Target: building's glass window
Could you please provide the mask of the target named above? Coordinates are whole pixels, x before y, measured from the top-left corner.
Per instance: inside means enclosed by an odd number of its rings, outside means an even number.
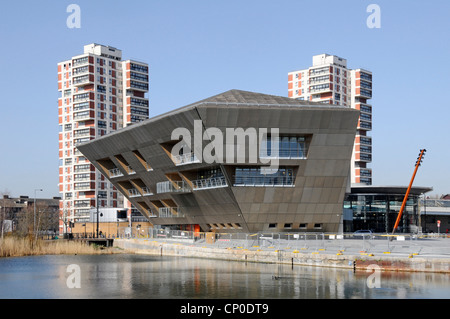
[[[281,186],[287,187],[294,186],[295,179],[294,174],[293,168],[281,167],[275,172],[266,170],[260,167],[236,167],[234,179],[234,186]]]
[[[281,136],[277,137],[273,136],[267,136],[267,135],[263,137],[260,149],[260,157],[274,157],[296,159],[306,159],[308,148],[306,138],[305,136]],[[278,150],[276,146],[278,141]]]

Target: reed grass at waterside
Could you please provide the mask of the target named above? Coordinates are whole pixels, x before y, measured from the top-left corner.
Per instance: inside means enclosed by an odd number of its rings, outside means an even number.
[[[8,237],[10,236],[0,239],[0,257],[18,257],[22,256],[45,255],[72,254],[109,254],[114,252],[114,248],[101,249],[97,246],[93,245],[89,245],[84,242],[77,241],[61,240],[63,239],[49,241],[41,240],[34,240],[27,237]]]

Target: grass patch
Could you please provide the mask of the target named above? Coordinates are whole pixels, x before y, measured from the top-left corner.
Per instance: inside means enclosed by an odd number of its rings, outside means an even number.
[[[26,256],[41,255],[80,254],[111,254],[117,252],[119,252],[113,247],[102,249],[96,245],[89,245],[85,242],[61,239],[55,240],[34,240],[27,237],[16,237],[8,236],[0,240],[0,257],[15,257]]]

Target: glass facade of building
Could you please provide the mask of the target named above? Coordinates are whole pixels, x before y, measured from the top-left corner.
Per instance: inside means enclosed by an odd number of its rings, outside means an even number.
[[[384,187],[368,187],[352,188],[351,193],[346,195],[344,202],[344,232],[350,232],[358,230],[369,230],[379,233],[391,233],[404,199],[406,192],[406,187]],[[420,224],[419,217],[419,197],[431,189],[425,188],[413,188],[409,195],[396,233],[403,233],[416,232]]]

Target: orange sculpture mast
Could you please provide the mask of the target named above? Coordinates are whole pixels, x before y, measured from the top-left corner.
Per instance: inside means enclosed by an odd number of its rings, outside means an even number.
[[[425,152],[426,152],[426,149],[421,149],[420,152],[419,156],[417,159],[414,172],[404,198],[401,208],[398,215],[394,226],[393,229],[392,236],[395,232],[398,227],[403,211],[406,205],[407,200],[412,186],[415,176],[420,165]]]

